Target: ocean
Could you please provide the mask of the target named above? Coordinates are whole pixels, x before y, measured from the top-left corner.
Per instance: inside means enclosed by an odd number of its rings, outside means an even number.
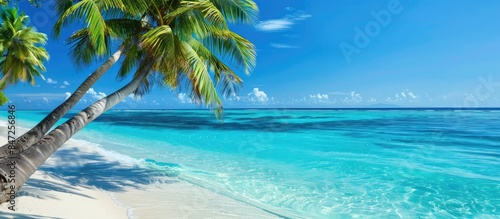
[[[500,110],[491,109],[477,110],[433,109],[346,109],[342,110],[324,109],[307,110],[303,109],[247,109],[243,110],[225,110],[224,120],[218,120],[207,110],[111,110],[97,119],[72,138],[95,144],[114,155],[144,163],[146,167],[214,191],[272,212],[293,217],[318,218],[499,218],[500,211]],[[47,111],[17,111],[17,117],[19,126],[31,127],[48,113]],[[69,118],[75,111],[64,118]]]

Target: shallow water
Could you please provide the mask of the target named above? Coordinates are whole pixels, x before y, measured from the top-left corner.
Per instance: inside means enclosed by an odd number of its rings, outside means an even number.
[[[206,110],[124,111],[116,110],[104,114],[73,138],[99,144],[102,148],[138,159],[158,171],[166,171],[183,179],[253,205],[276,212],[309,218],[341,218],[345,217],[408,218],[428,217],[432,218],[475,217],[479,218],[498,217],[500,202],[500,111],[492,110],[226,110],[223,122],[217,120]],[[17,111],[20,125],[28,127],[45,115],[46,111]]]

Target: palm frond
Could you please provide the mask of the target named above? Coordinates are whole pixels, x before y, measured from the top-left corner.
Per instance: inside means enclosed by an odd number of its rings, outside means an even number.
[[[210,71],[214,73],[214,77],[217,84],[221,86],[221,91],[226,98],[232,95],[237,93],[243,82],[241,78],[229,67],[225,64],[217,57],[211,52],[200,42],[193,38],[189,42],[192,48],[193,48],[200,58],[204,60]]]
[[[223,57],[231,61],[233,65],[242,67],[247,75],[255,66],[256,62],[256,53],[254,45],[249,41],[241,36],[231,31],[211,29],[210,36],[199,40],[208,48],[208,49],[214,53]]]
[[[172,47],[171,46],[174,39],[174,35],[170,26],[163,25],[154,28],[145,33],[141,38],[142,45],[143,49],[148,51],[153,57],[170,57]]]
[[[257,21],[258,17],[258,7],[256,3],[251,0],[210,0],[222,13],[228,22],[235,23],[253,24]]]
[[[90,37],[89,28],[82,28],[71,35],[66,41],[67,44],[71,46],[68,54],[71,56],[74,62],[78,67],[82,67],[90,64],[100,55],[97,50],[93,49],[93,45]]]
[[[140,97],[148,93],[152,88],[153,83],[150,83],[149,78],[145,77],[137,89],[133,92],[136,97]],[[148,74],[149,75],[151,71],[151,66],[153,65],[154,59],[150,58],[151,57],[146,57],[144,61],[140,63],[134,75],[134,77],[138,77],[144,73],[144,71],[149,71]]]
[[[172,43],[170,46],[170,52],[172,53],[167,56],[159,57],[156,62],[154,68],[163,78],[163,85],[167,85],[173,89],[177,88],[183,78],[182,76],[185,70],[190,68],[187,59],[184,54],[181,41],[175,34]]]
[[[170,24],[174,20],[182,15],[186,16],[187,14],[188,21],[191,21],[191,23],[200,26],[200,24],[207,23],[227,29],[227,24],[225,19],[223,15],[213,3],[208,0],[197,0],[199,1],[190,0],[188,1],[186,0],[181,2],[180,7],[164,16],[163,18],[166,24]]]
[[[126,77],[133,69],[138,67],[143,60],[144,62],[145,52],[141,50],[139,44],[138,40],[132,40],[124,43],[127,49],[124,54],[124,58],[121,65],[117,75],[117,78],[120,80]]]
[[[194,102],[198,104],[202,104],[203,103],[207,106],[213,109],[216,109],[216,112],[221,113],[222,106],[222,102],[219,97],[217,93],[216,89],[208,70],[207,66],[194,50],[189,43],[185,42],[181,42],[182,47],[185,54],[190,65],[190,68],[185,71],[187,74],[191,84],[192,88],[191,93],[191,97]]]
[[[101,13],[101,9],[97,3],[93,0],[83,0],[66,9],[66,10],[60,17],[56,22],[54,26],[54,35],[58,38],[63,27],[76,20],[82,20],[86,23],[89,30],[89,38],[93,49],[97,50],[97,54],[104,54],[107,52],[106,37],[106,26],[105,21]],[[117,1],[111,0],[106,0],[98,2],[103,5],[106,9],[112,7],[112,4],[117,4]],[[120,4],[118,5],[114,5],[114,7],[121,7],[124,5]]]
[[[143,32],[143,24],[141,21],[133,19],[122,18],[118,18],[116,19],[111,19],[105,20],[107,31],[111,37],[119,38],[122,39],[126,39],[135,37],[139,34]]]
[[[60,16],[69,8],[73,5],[74,1],[72,0],[55,0],[53,6],[53,8],[57,15]]]

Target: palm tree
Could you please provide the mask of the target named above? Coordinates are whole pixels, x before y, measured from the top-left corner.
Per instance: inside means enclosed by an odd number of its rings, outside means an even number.
[[[35,78],[42,75],[40,71],[45,71],[45,68],[43,64],[44,61],[49,59],[49,55],[43,47],[45,45],[47,38],[45,34],[37,32],[35,28],[25,26],[29,18],[24,13],[18,14],[18,10],[15,8],[2,8],[0,12],[0,16],[2,20],[2,25],[0,28],[0,52],[2,56],[0,59],[0,70],[2,71],[3,75],[0,81],[0,90],[4,90],[7,84],[14,84],[20,81],[29,81],[33,86],[35,83]]]
[[[252,0],[207,0],[173,1],[157,0],[151,2],[146,15],[140,18],[143,23],[145,23],[141,37],[127,41],[129,50],[125,52],[125,59],[119,71],[119,77],[126,77],[131,68],[147,60],[143,57],[152,57],[155,63],[151,69],[157,74],[151,74],[134,93],[141,95],[146,93],[151,89],[154,82],[161,86],[168,86],[174,89],[182,87],[190,91],[192,99],[199,104],[203,103],[216,110],[218,116],[222,111],[222,103],[216,91],[216,85],[220,85],[222,93],[227,96],[237,92],[242,80],[231,68],[226,65],[225,61],[247,73],[255,66],[255,51],[253,46],[248,40],[229,30],[226,21],[237,23],[251,23],[256,19],[257,7]],[[209,75],[213,72],[213,78]]]
[[[18,158],[17,163],[18,174],[14,186],[16,191],[23,185],[39,166],[66,141],[79,130],[132,93],[139,95],[146,94],[154,85],[167,86],[173,89],[186,90],[190,91],[192,99],[199,104],[204,104],[215,110],[217,116],[222,115],[222,102],[217,93],[217,88],[224,95],[228,96],[237,92],[242,82],[241,78],[225,63],[228,62],[236,68],[248,74],[255,64],[255,50],[253,46],[248,40],[229,30],[226,22],[239,23],[250,23],[256,20],[257,5],[252,0],[203,0],[199,1],[159,0],[148,1],[144,10],[137,13],[124,9],[118,14],[115,10],[112,14],[119,16],[104,21],[104,25],[110,26],[120,23],[124,23],[136,25],[133,29],[139,31],[132,34],[123,34],[119,37],[127,36],[122,39],[126,49],[124,53],[125,58],[119,71],[119,77],[126,77],[132,69],[136,69],[131,82],[111,95],[96,102],[75,116],[56,128],[32,146],[17,154]],[[0,164],[0,188],[5,186],[9,171],[9,166]],[[1,191],[0,202],[8,200],[7,190]],[[0,163],[8,162],[7,158],[1,158]],[[96,29],[91,27],[87,30],[91,36],[91,30]],[[118,21],[114,23],[105,21]]]
[[[150,11],[151,17],[162,18],[170,11],[158,12],[159,5],[167,3],[170,8],[180,5],[180,1],[160,1],[152,2],[153,10],[147,9],[148,5],[141,1],[124,1],[103,0],[99,4],[92,0],[84,0],[72,5],[70,0],[57,0],[56,9],[61,16],[54,28],[54,33],[57,37],[61,32],[62,27],[70,21],[77,19],[84,20],[87,26],[76,32],[68,39],[71,49],[71,53],[77,65],[87,65],[96,57],[109,53],[111,37],[127,39],[128,45],[127,57],[120,71],[120,77],[124,77],[136,63],[139,56],[137,48],[137,35],[143,33],[153,26],[146,21],[147,16],[143,15],[141,19],[131,19],[132,14],[143,14],[143,11]],[[49,114],[39,123],[29,131],[18,138],[14,144],[14,150],[8,148],[7,144],[0,147],[0,158],[8,156],[8,154],[21,152],[43,137],[52,126],[78,102],[86,92],[120,57],[124,44],[114,55],[88,78],[82,84],[68,99]],[[231,22],[249,23],[255,20],[256,10],[252,11],[257,6],[251,1],[240,1],[236,3],[231,0],[218,0],[216,1],[186,1],[182,4],[190,6],[183,9],[184,11],[196,8],[203,8],[207,9],[207,5],[218,6]],[[234,74],[228,66],[218,65],[226,70],[217,72],[217,77],[226,77],[232,80],[225,84],[224,92],[235,92],[237,87],[233,83],[241,83],[241,79]],[[193,30],[192,26],[184,29],[185,24],[177,25],[177,29],[184,27],[183,33],[206,31],[206,27],[198,27]],[[124,17],[104,19],[104,15],[109,14],[111,10],[115,15],[118,9],[126,13]],[[251,61],[244,59],[233,51],[228,51],[234,54],[238,62],[244,62],[244,66],[248,69],[251,65]],[[167,19],[171,21],[178,14],[182,14],[180,10],[175,13],[170,13]],[[151,20],[157,23],[166,23],[161,19]],[[195,100],[201,98],[194,92],[192,96]],[[143,87],[147,88],[150,83],[146,80]],[[217,37],[226,37],[222,31]],[[234,35],[238,39],[244,39],[233,33],[228,33]],[[239,40],[242,45],[250,43]],[[249,52],[246,56],[255,58]],[[224,19],[219,16],[219,22]],[[239,42],[234,40],[233,44]],[[230,48],[233,45],[225,46]]]
[[[68,99],[61,104],[50,113],[34,127],[16,139],[12,145],[6,144],[0,147],[0,158],[6,157],[11,153],[19,153],[26,149],[39,140],[53,127],[55,123],[65,115],[85,94],[120,58],[124,50],[124,46],[122,44],[113,55],[112,55],[97,69],[72,93]],[[71,45],[71,53],[77,65],[83,65],[90,64],[94,59],[98,59],[104,55],[109,55],[110,51],[108,46],[109,40],[113,33],[121,33],[104,25],[103,28],[103,37],[108,40],[97,43],[92,43],[92,37],[89,33],[89,28],[85,27],[71,35],[68,40],[68,44]],[[72,5],[72,0],[58,0],[55,5],[55,9],[61,17],[58,21],[54,32],[55,36],[59,36],[62,26],[69,24],[65,20],[68,16],[89,15],[88,8],[83,3],[88,2],[94,4],[91,6],[100,7],[99,13],[103,10],[104,5],[98,5],[93,1],[83,1],[78,4]],[[116,8],[118,9],[124,6],[119,2],[105,0],[106,5],[111,8]],[[92,23],[87,18],[86,22],[90,27]],[[111,27],[120,28],[116,25],[112,25]],[[100,50],[96,48],[105,48],[105,50]],[[73,14],[69,12],[80,12]],[[98,17],[103,15],[97,14]]]

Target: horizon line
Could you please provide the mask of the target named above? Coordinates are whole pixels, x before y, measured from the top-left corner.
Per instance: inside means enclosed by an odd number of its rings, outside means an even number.
[[[500,106],[498,107],[337,107],[339,108],[331,107],[314,107],[316,108],[308,107],[275,107],[257,108],[253,107],[235,108],[224,108],[224,110],[500,110]],[[200,110],[213,111],[209,109],[191,108],[165,108],[161,109],[157,108],[145,108],[143,109],[110,109],[107,111],[128,110],[132,111],[137,110]],[[32,111],[41,110],[39,111],[53,110],[52,108],[48,109],[16,109],[16,111]],[[74,109],[69,111],[82,110],[86,108],[80,109]]]

